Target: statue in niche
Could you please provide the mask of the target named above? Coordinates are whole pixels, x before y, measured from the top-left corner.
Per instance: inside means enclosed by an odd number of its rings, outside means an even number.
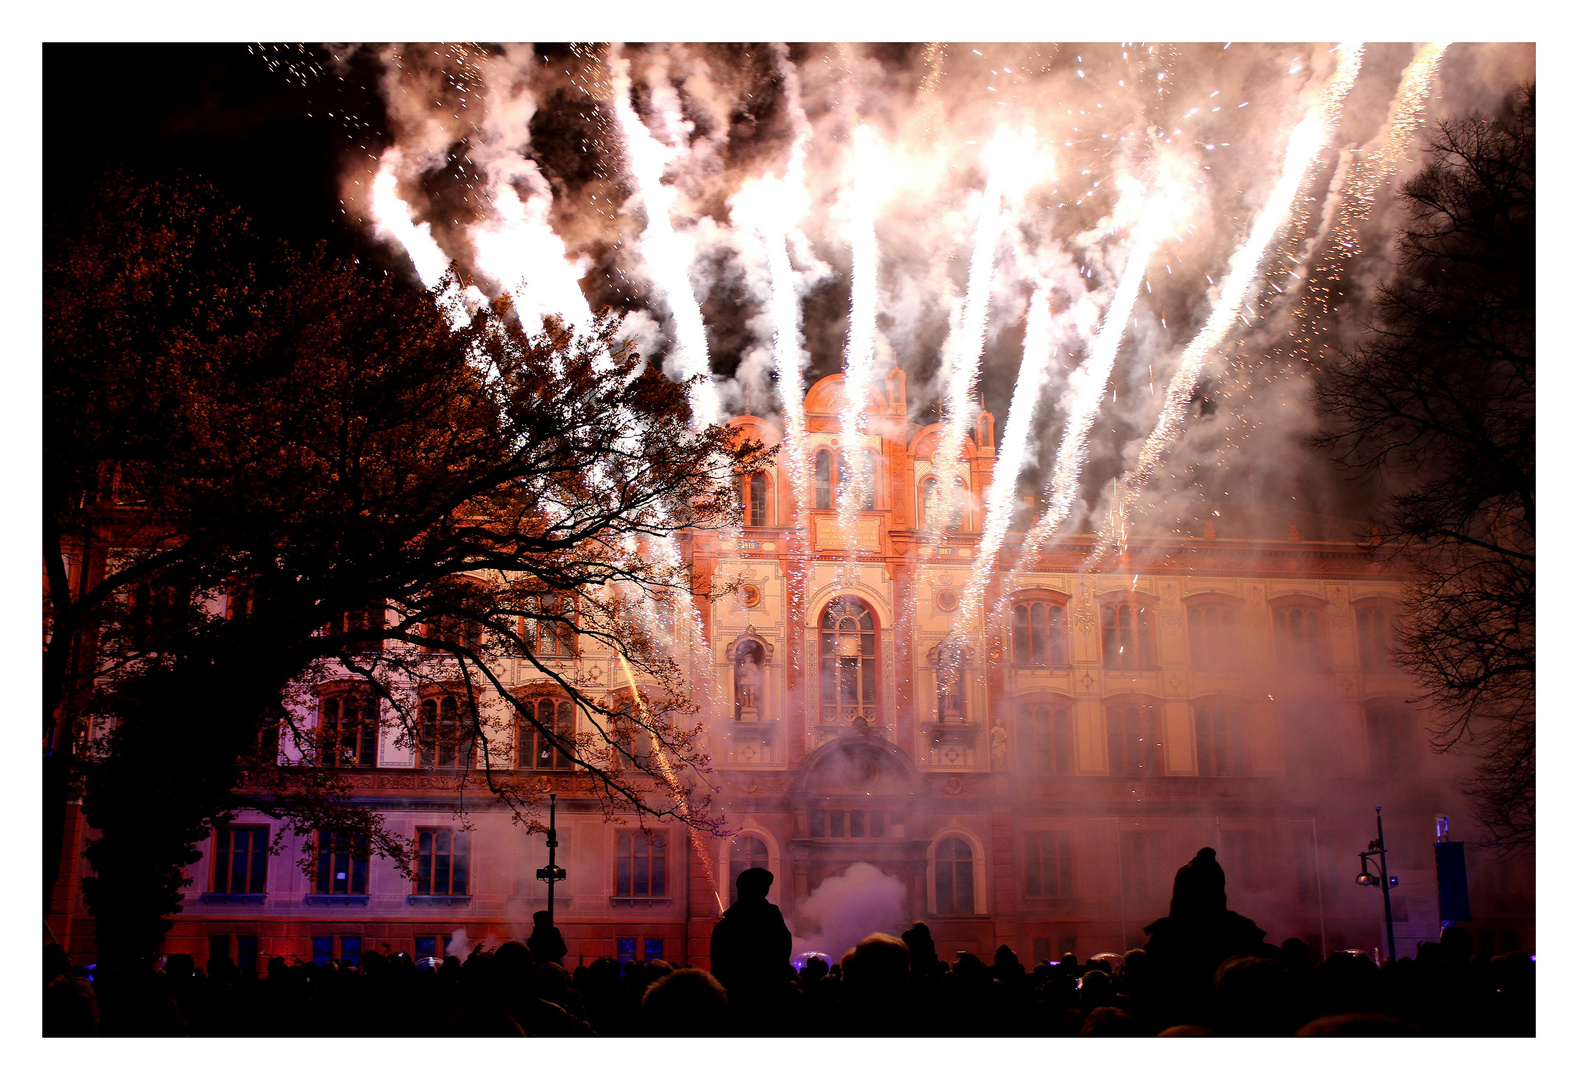
[[[1009,735],[1008,731],[1000,724],[995,723],[990,730],[991,754],[991,764],[993,769],[1002,770],[1007,768]]]
[[[749,639],[736,646],[734,660],[735,698],[735,719],[739,722],[754,722],[760,718],[760,701],[764,656],[761,644]]]

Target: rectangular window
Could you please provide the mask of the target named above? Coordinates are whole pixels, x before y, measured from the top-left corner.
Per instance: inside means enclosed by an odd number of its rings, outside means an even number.
[[[343,965],[352,965],[360,967],[361,961],[361,936],[341,936],[340,941],[340,960]]]
[[[827,834],[827,812],[820,810],[813,810],[809,815],[810,835],[814,838],[824,838]]]
[[[253,894],[266,892],[266,872],[268,848],[268,826],[226,826],[216,830],[213,889],[214,893]]]
[[[829,811],[829,835],[832,837],[845,837],[845,811]]]
[[[662,897],[667,895],[666,838],[662,833],[622,832],[616,835],[615,897],[624,898]]]
[[[870,835],[873,837],[881,837],[885,836],[885,813],[880,810],[870,811]]]
[[[664,938],[644,938],[644,959],[649,962],[664,959]]]
[[[616,951],[620,972],[623,976],[628,964],[634,963],[637,958],[636,953],[637,938],[632,937],[627,938],[618,938],[616,942],[617,947]]]
[[[425,829],[417,829],[417,855],[415,869],[414,892],[420,895],[468,895],[469,838],[466,832],[446,829]]]
[[[333,936],[314,936],[312,940],[313,944],[313,963],[319,966],[324,966],[333,959]]]
[[[1026,836],[1027,851],[1026,870],[1026,896],[1033,898],[1066,898],[1074,896],[1074,851],[1073,836],[1061,833],[1031,833]]]
[[[866,836],[866,815],[864,811],[850,811],[850,836],[853,838]]]
[[[1219,854],[1219,860],[1225,872],[1227,890],[1232,894],[1237,890],[1254,891],[1256,887],[1252,849],[1252,835],[1249,831],[1237,830],[1221,832],[1222,849]]]
[[[437,940],[435,936],[417,936],[414,940],[414,959],[434,958],[437,954]]]
[[[1161,890],[1165,874],[1162,858],[1162,835],[1155,832],[1128,832],[1121,835],[1120,853],[1123,895],[1126,899],[1149,902],[1167,894]]]
[[[319,894],[332,895],[367,895],[369,860],[369,845],[366,837],[343,831],[319,831],[316,843],[316,862],[314,878],[314,891]]]
[[[237,935],[236,939],[237,949],[237,966],[244,973],[250,974],[256,972],[259,947],[259,938],[255,935]]]

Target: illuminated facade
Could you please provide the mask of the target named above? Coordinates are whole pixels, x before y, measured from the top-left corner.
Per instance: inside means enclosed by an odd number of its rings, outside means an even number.
[[[1011,597],[989,585],[986,608],[1006,616],[957,625],[994,460],[991,414],[983,414],[967,444],[971,509],[945,522],[931,460],[940,429],[910,423],[902,372],[891,373],[871,408],[865,446],[878,479],[851,533],[839,527],[841,377],[822,379],[807,395],[809,513],[798,531],[786,465],[742,479],[746,523],[738,537],[687,536],[684,549],[699,575],[743,580],[736,593],[699,611],[711,670],[692,673],[713,697],[705,712],[716,797],[738,835],[707,841],[710,869],[678,828],[609,824],[571,766],[528,725],[516,734],[516,767],[541,774],[559,795],[557,918],[575,961],[597,955],[706,964],[708,933],[738,871],[764,864],[776,875],[771,895],[795,927],[797,907],[828,878],[865,861],[904,886],[904,922],[926,920],[944,957],[1010,944],[1024,961],[1143,945],[1145,924],[1166,912],[1173,871],[1203,845],[1217,848],[1233,908],[1257,920],[1274,942],[1300,935],[1321,951],[1383,943],[1380,895],[1353,882],[1379,803],[1386,813],[1399,954],[1438,931],[1433,857],[1434,817],[1449,813],[1461,839],[1472,821],[1457,792],[1460,760],[1430,753],[1413,686],[1388,656],[1401,584],[1362,544],[1177,537],[1131,542],[1122,559],[1083,573],[1091,537],[1059,536]],[[467,830],[452,815],[455,780],[441,743],[404,747],[348,682],[311,687],[320,731],[330,732],[355,790],[413,842],[416,878],[347,850],[302,871],[300,838],[270,854],[270,822],[243,814],[197,865],[167,951],[324,959],[375,949],[426,954],[526,934],[547,893],[534,871],[548,862],[542,835],[526,835],[478,794]],[[1532,872],[1526,864],[1498,865],[1471,850],[1472,901],[1482,949],[1534,948]],[[568,642],[541,644],[579,686],[611,695],[623,685],[610,657]],[[524,692],[540,723],[574,728],[571,706],[521,660],[500,661],[502,677]],[[91,923],[75,888],[81,869],[65,875],[60,895],[75,955],[92,953]],[[964,639],[960,690],[939,687],[940,646],[949,632]],[[454,704],[439,693],[421,701],[423,729],[440,730]],[[747,416],[732,423],[761,438],[777,436]],[[1005,571],[1018,554],[1013,531],[999,561]]]

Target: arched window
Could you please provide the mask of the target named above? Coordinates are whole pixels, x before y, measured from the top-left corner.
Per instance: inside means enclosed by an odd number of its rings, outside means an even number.
[[[950,534],[960,532],[964,526],[967,498],[964,481],[961,477],[955,480],[956,496],[952,504],[945,506],[938,477],[928,477],[921,483],[920,508],[920,527],[924,532]]]
[[[545,771],[562,771],[574,768],[569,749],[573,746],[574,730],[574,707],[568,699],[544,696],[523,701],[523,708],[517,719],[517,767],[524,770]]]
[[[319,749],[321,764],[333,767],[375,767],[379,725],[379,708],[377,699],[371,693],[355,691],[326,694],[320,701]]]
[[[731,842],[728,865],[729,901],[731,905],[739,899],[735,884],[740,874],[747,869],[755,867],[769,869],[769,853],[766,843],[759,837],[744,832]]]
[[[875,621],[869,608],[855,597],[838,597],[828,607],[822,620],[819,638],[821,723],[825,725],[849,724],[860,717],[870,725],[876,722],[876,686],[878,677]]]
[[[1068,663],[1065,641],[1065,612],[1063,604],[1052,600],[1032,599],[1015,602],[1013,610],[1012,651],[1013,664],[1017,667],[1065,667]]]
[[[770,525],[769,504],[769,477],[765,471],[758,470],[750,474],[746,486],[746,504],[743,509],[745,523],[749,526],[758,527]]]
[[[1020,751],[1029,770],[1036,773],[1066,775],[1074,773],[1074,747],[1073,728],[1069,707],[1061,703],[1034,702],[1019,706],[1019,721]]]
[[[974,867],[973,856],[969,843],[958,837],[948,837],[938,843],[935,855],[936,910],[938,914],[970,914],[974,912]]]
[[[1229,601],[1215,598],[1206,598],[1190,603],[1188,609],[1188,631],[1191,663],[1197,670],[1215,670],[1236,666],[1242,655],[1239,632],[1238,605]]]
[[[1198,773],[1203,776],[1249,776],[1250,755],[1247,743],[1244,711],[1242,706],[1231,702],[1215,701],[1196,704],[1195,711]]]
[[[750,722],[761,718],[762,704],[764,652],[760,643],[752,640],[745,640],[736,647],[734,656],[735,720]]]
[[[426,769],[452,769],[469,767],[472,760],[474,732],[468,718],[454,694],[445,693],[425,697],[419,706],[418,767]]]
[[[875,451],[867,449],[859,451],[861,466],[864,473],[864,477],[857,477],[851,466],[850,458],[844,450],[839,451],[837,466],[838,470],[837,489],[841,501],[848,497],[858,481],[864,479],[865,485],[859,505],[860,510],[873,510],[876,506],[876,491],[879,480],[878,456]]]
[[[1317,605],[1301,603],[1285,603],[1273,608],[1273,628],[1278,660],[1286,668],[1305,670],[1316,670],[1325,667],[1326,657],[1322,612]]]
[[[814,500],[816,509],[830,509],[832,505],[832,453],[827,450],[821,450],[816,455],[814,461]]]
[[[1384,601],[1375,601],[1355,606],[1358,649],[1361,667],[1366,670],[1385,670],[1394,664],[1393,655],[1397,647],[1399,620],[1398,612],[1391,603]]]
[[[573,593],[529,595],[524,598],[524,605],[527,615],[522,620],[521,638],[532,655],[543,658],[558,658],[575,656],[576,650],[576,599]]]
[[[1156,666],[1155,641],[1152,626],[1149,602],[1137,597],[1103,601],[1101,608],[1103,663],[1106,668],[1136,668]]]
[[[1163,775],[1163,752],[1156,708],[1144,702],[1123,702],[1109,705],[1107,709],[1110,769],[1111,774],[1147,777]]]

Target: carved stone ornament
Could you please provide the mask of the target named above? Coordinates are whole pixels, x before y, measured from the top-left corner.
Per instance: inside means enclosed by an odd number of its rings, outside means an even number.
[[[961,778],[957,775],[950,775],[945,782],[943,786],[944,793],[951,796],[957,796],[964,790],[964,784]]]

